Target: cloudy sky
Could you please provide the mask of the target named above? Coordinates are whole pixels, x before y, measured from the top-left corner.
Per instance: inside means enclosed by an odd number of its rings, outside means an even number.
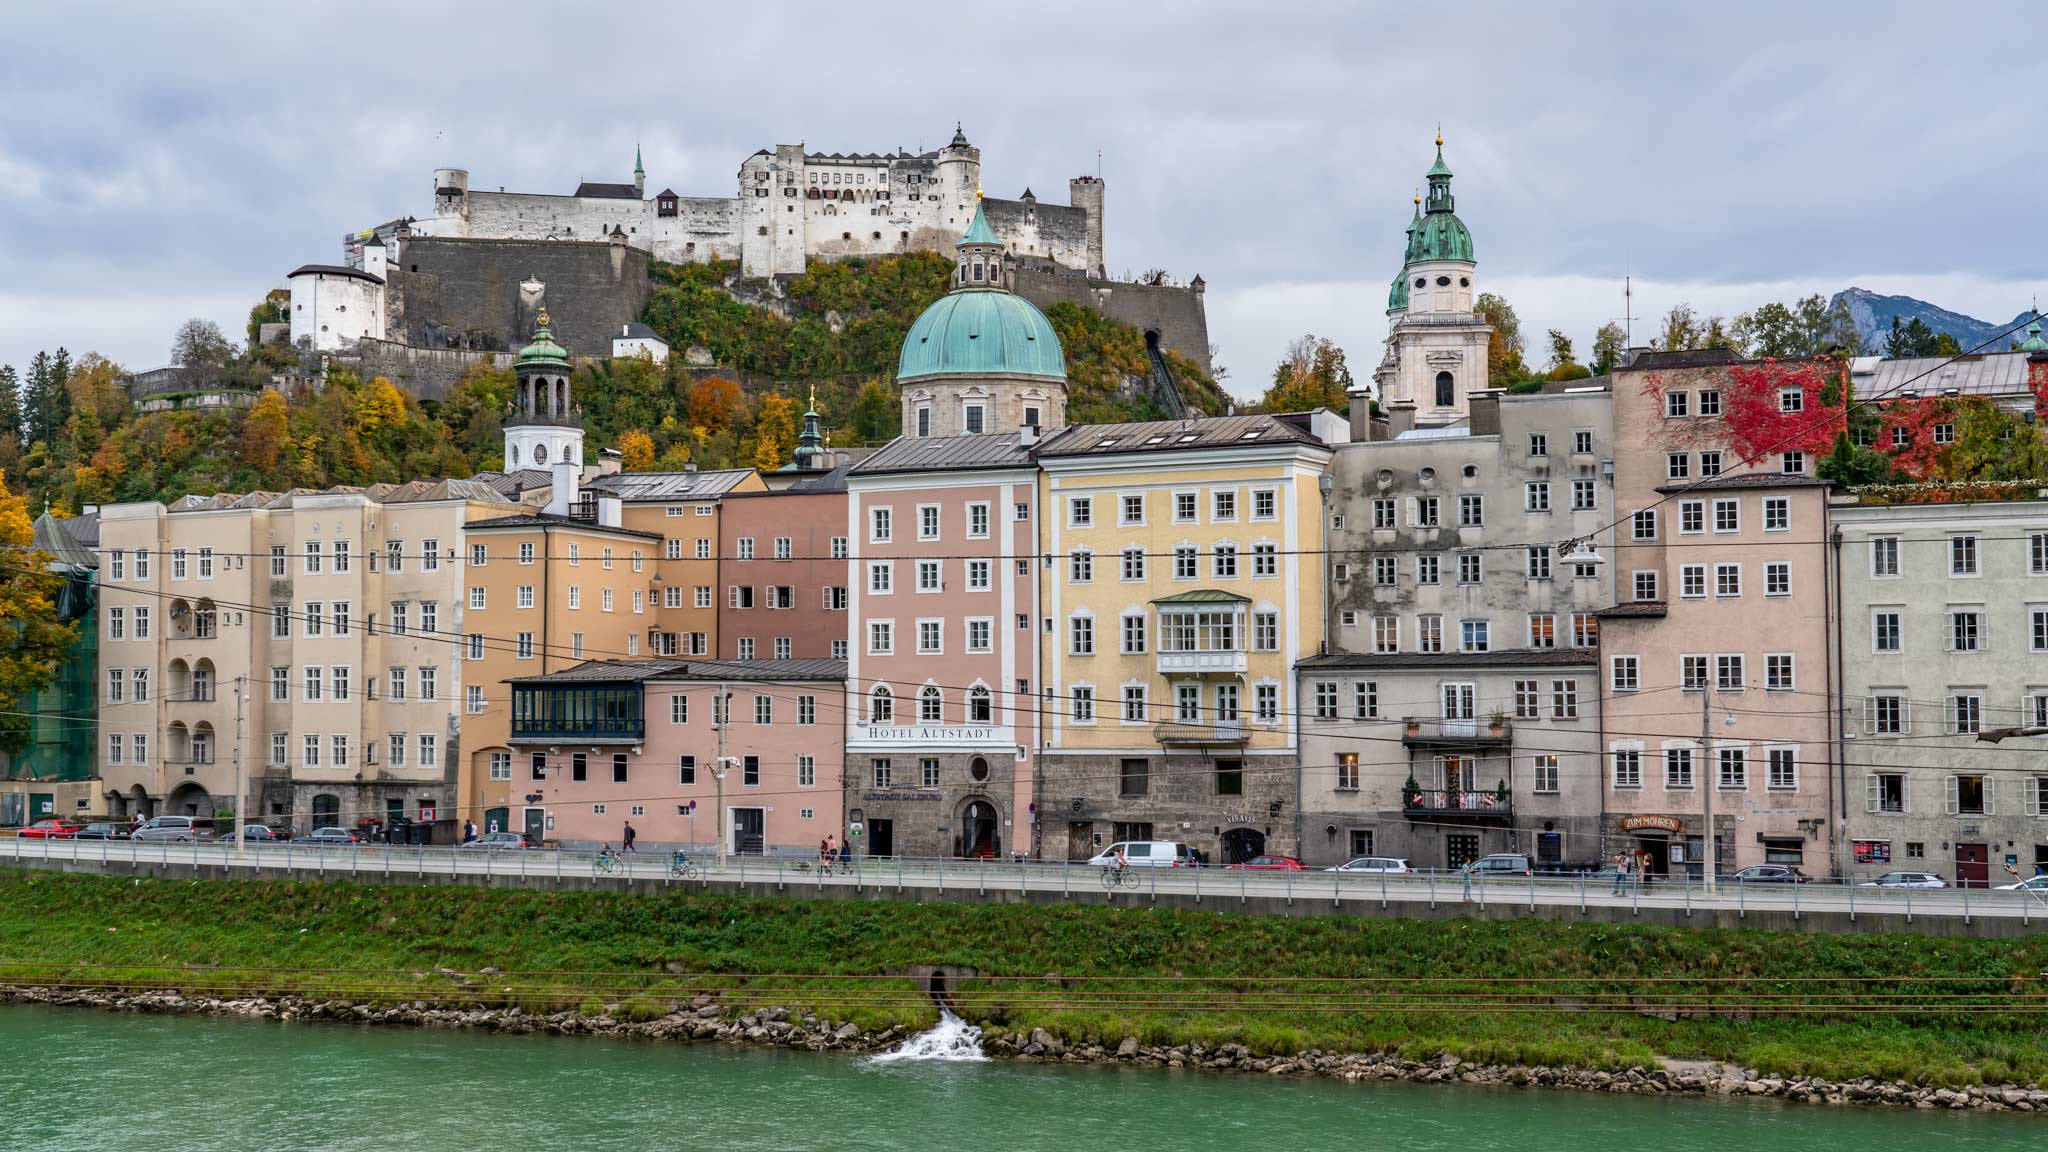
[[[1212,339],[1235,391],[1256,393],[1288,338],[1306,331],[1337,338],[1360,368],[1374,364],[1413,193],[1441,120],[1460,213],[1475,235],[1481,286],[1507,295],[1535,344],[1554,326],[1586,348],[1595,327],[1623,313],[1622,277],[1634,276],[1638,317],[1684,301],[1709,314],[1860,284],[2002,322],[2048,285],[2048,253],[2036,215],[2048,194],[2040,128],[2040,32],[2029,5],[1822,4],[1228,4],[1042,0],[1026,5],[603,3],[97,4],[77,1],[15,9],[0,45],[0,361],[22,364],[40,347],[99,351],[134,369],[162,364],[176,323],[198,314],[239,333],[249,306],[299,263],[336,261],[343,232],[429,207],[432,168],[466,166],[476,187],[568,192],[579,178],[626,180],[638,139],[653,187],[729,195],[742,157],[779,141],[844,152],[937,146],[960,119],[982,154],[990,194],[1064,198],[1065,179],[1103,165],[1111,269],[1206,276]]]

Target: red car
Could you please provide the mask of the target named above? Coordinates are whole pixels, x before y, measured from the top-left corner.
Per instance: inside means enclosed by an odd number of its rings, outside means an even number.
[[[1282,871],[1306,871],[1305,866],[1298,860],[1284,856],[1262,855],[1250,860],[1225,866],[1232,869]]]
[[[52,839],[71,839],[75,838],[81,826],[61,819],[44,819],[36,822],[19,830],[16,835],[21,838]]]

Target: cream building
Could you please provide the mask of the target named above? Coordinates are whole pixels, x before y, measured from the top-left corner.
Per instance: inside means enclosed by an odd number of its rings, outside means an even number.
[[[1293,664],[1316,650],[1323,634],[1323,478],[1332,454],[1306,417],[1257,416],[1069,427],[1040,445],[1042,680],[1040,778],[1037,805],[1043,854],[1083,859],[1115,840],[1156,838],[1186,842],[1221,864],[1296,848],[1299,804]]]
[[[481,481],[439,481],[284,493],[256,493],[105,506],[103,510],[98,760],[111,814],[212,814],[241,808],[254,820],[312,825],[448,819],[461,734],[453,705],[465,686],[454,644],[463,627],[465,522],[511,512],[518,506]]]

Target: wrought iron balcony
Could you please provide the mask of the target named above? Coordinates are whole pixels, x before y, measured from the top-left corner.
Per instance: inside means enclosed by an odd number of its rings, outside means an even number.
[[[1241,745],[1247,742],[1248,735],[1242,721],[1232,720],[1211,723],[1193,722],[1170,722],[1157,725],[1154,732],[1155,741],[1163,745]]]
[[[1497,724],[1486,721],[1415,718],[1404,718],[1403,743],[1411,747],[1439,747],[1462,748],[1508,747],[1512,745],[1512,725],[1505,722]]]
[[[1477,791],[1416,789],[1403,791],[1403,812],[1410,820],[1461,823],[1509,822],[1513,819],[1511,794],[1504,791]]]

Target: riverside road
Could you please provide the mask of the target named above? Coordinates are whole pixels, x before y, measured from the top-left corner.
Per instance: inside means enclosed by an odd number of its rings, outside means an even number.
[[[1107,888],[1100,869],[1081,862],[865,859],[823,875],[809,861],[770,857],[699,858],[694,877],[673,876],[667,855],[625,855],[605,871],[589,852],[372,845],[321,847],[286,844],[186,843],[14,839],[0,853],[0,864],[57,871],[166,878],[344,880],[372,883],[427,883],[571,890],[615,890],[650,895],[708,892],[757,896],[999,903],[1059,903],[1279,915],[1356,915],[1447,919],[1536,917],[1555,921],[1634,922],[1709,927],[1998,936],[2032,935],[2036,918],[2048,923],[2048,898],[2028,891],[1883,889],[1822,884],[1722,886],[1710,897],[1697,882],[1668,881],[1615,893],[1611,878],[1517,877],[1466,882],[1457,875],[1392,876],[1226,869],[1133,869],[1125,887]]]

